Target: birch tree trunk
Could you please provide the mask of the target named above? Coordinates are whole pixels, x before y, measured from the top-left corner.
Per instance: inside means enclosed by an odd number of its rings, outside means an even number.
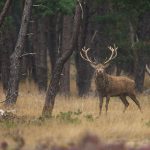
[[[79,4],[77,4],[76,7],[75,15],[74,20],[74,24],[72,38],[71,45],[65,53],[59,58],[58,59],[55,66],[50,83],[46,94],[45,104],[44,105],[42,115],[44,117],[51,117],[55,101],[56,94],[58,93],[60,83],[60,79],[63,68],[63,67],[65,63],[69,58],[72,54],[75,48],[77,42],[78,36],[79,31],[81,22],[81,9]]]
[[[5,104],[8,105],[15,104],[17,100],[18,94],[19,82],[19,78],[20,64],[21,54],[22,54],[25,42],[27,31],[30,18],[32,5],[32,0],[26,0],[25,3],[24,9],[22,17],[21,25],[19,33],[17,42],[14,51],[10,57],[10,74],[8,86],[9,88],[7,92]]]

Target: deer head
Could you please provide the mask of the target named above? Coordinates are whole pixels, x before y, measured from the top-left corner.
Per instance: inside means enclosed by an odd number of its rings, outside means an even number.
[[[97,63],[93,61],[89,58],[88,53],[90,49],[91,48],[86,49],[85,47],[83,48],[82,49],[80,52],[81,57],[86,61],[89,62],[92,67],[96,70],[96,74],[99,73],[97,74],[102,74],[106,71],[105,70],[109,65],[111,61],[115,58],[116,58],[117,54],[117,49],[119,48],[115,46],[115,45],[114,43],[114,47],[109,46],[108,48],[111,52],[111,54],[109,58],[107,59],[102,63]]]

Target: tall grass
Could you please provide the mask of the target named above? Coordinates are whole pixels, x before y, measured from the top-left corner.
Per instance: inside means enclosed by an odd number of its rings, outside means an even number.
[[[43,120],[38,118],[42,115],[41,114],[45,98],[45,93],[39,93],[37,87],[34,83],[30,83],[26,81],[20,85],[20,90],[18,100],[15,108],[17,116],[23,116],[27,119],[23,122],[9,123],[8,122],[4,123],[0,122],[0,139],[4,139],[7,141],[11,141],[10,135],[16,130],[20,130],[28,146],[32,147],[36,143],[40,140],[47,138],[47,137],[51,139],[52,144],[55,143],[60,144],[64,144],[68,143],[72,141],[76,142],[87,132],[91,132],[97,135],[102,139],[106,141],[110,141],[123,140],[127,141],[130,145],[142,144],[150,142],[150,96],[146,95],[138,95],[138,98],[141,104],[143,111],[143,113],[140,112],[137,107],[132,100],[128,98],[130,104],[128,108],[124,114],[123,109],[124,107],[121,101],[117,98],[111,98],[109,106],[108,114],[106,117],[105,110],[105,105],[104,103],[102,115],[99,118],[99,102],[97,97],[91,96],[84,98],[78,98],[76,92],[75,82],[73,79],[71,82],[72,87],[71,88],[72,96],[67,99],[64,97],[57,95],[55,106],[53,112],[53,118],[49,120]],[[5,98],[1,85],[0,88],[0,100],[3,100]],[[149,88],[150,84],[148,76],[146,76],[145,88]],[[0,104],[0,108],[4,108],[2,104]],[[92,85],[92,90],[94,87],[92,83]]]
[[[53,112],[53,118],[49,120],[38,120],[41,113],[44,102],[45,94],[41,93],[40,95],[35,85],[33,84],[29,86],[30,90],[24,87],[28,85],[23,84],[21,88],[24,89],[20,93],[15,109],[18,116],[26,116],[26,118],[29,118],[30,122],[19,123],[14,125],[10,125],[6,127],[0,123],[0,139],[4,139],[9,140],[9,133],[14,132],[14,130],[21,130],[24,138],[26,139],[27,145],[34,145],[39,139],[43,139],[47,137],[51,138],[53,143],[63,144],[73,140],[74,141],[78,141],[78,138],[86,132],[90,132],[94,133],[103,139],[108,141],[121,140],[125,140],[131,143],[141,143],[150,142],[150,96],[146,96],[142,95],[138,96],[144,113],[140,113],[137,107],[132,100],[129,99],[130,104],[125,114],[122,112],[124,106],[118,98],[111,98],[110,102],[109,107],[108,115],[106,117],[105,110],[105,104],[103,107],[103,111],[101,117],[98,116],[99,112],[99,102],[97,97],[89,97],[81,99],[75,96],[67,99],[61,96],[57,96],[55,106]],[[1,92],[1,100],[4,96]],[[67,117],[67,121],[63,118]],[[0,108],[3,108],[2,104]]]

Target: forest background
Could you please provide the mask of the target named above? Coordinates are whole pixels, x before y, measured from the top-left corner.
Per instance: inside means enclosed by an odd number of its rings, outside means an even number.
[[[122,71],[126,74],[132,76],[136,83],[137,91],[142,92],[144,83],[145,73],[145,68],[146,64],[149,64],[150,56],[150,25],[149,27],[150,19],[150,3],[148,0],[140,1],[137,0],[133,2],[122,0],[123,1],[115,0],[100,0],[90,1],[86,0],[82,2],[83,8],[83,18],[77,40],[73,55],[69,61],[65,64],[61,78],[60,87],[60,92],[64,95],[70,95],[70,66],[72,65],[76,70],[75,74],[72,78],[76,80],[76,85],[79,96],[87,95],[90,90],[93,73],[92,69],[80,56],[79,51],[85,46],[91,48],[91,57],[96,59],[97,62],[102,62],[109,55],[108,46],[115,43],[118,47],[118,57],[109,68],[108,72],[112,71],[115,66],[116,70],[116,74],[120,75]],[[26,79],[33,80],[37,85],[40,91],[46,91],[49,79],[50,79],[57,59],[70,47],[71,41],[73,23],[73,19],[76,1],[72,0],[63,0],[59,1],[55,0],[35,0],[33,3],[33,7],[24,49],[22,55],[29,53],[35,53],[35,55],[28,55],[21,58],[20,76],[19,77],[21,81]],[[0,29],[0,54],[0,67],[1,81],[3,89],[7,91],[9,78],[10,66],[10,57],[15,47],[21,22],[22,13],[24,6],[24,1],[16,0],[11,3],[9,11],[1,28]],[[0,1],[0,9],[4,6],[5,0]]]
[[[83,131],[88,130],[98,134],[103,138],[112,140],[122,138],[139,143],[149,141],[150,126],[149,113],[149,96],[140,93],[150,88],[150,81],[148,73],[146,71],[146,65],[150,67],[150,4],[149,0],[137,0],[133,1],[127,0],[81,0],[79,1],[73,0],[7,0],[9,3],[8,11],[4,14],[4,19],[1,18],[2,13],[6,0],[0,0],[0,7],[0,86],[1,84],[0,96],[1,100],[6,98],[5,104],[10,104],[15,103],[16,117],[0,122],[1,139],[5,138],[7,140],[19,130],[25,133],[20,135],[24,137],[28,145],[33,146],[36,140],[49,135],[59,143],[63,143],[68,142]],[[133,104],[129,108],[127,114],[121,114],[122,106],[116,99],[110,105],[109,115],[107,117],[103,114],[101,118],[97,119],[98,109],[98,103],[95,99],[95,90],[93,86],[93,78],[94,70],[80,57],[80,52],[83,47],[91,48],[90,55],[91,59],[97,62],[102,62],[111,55],[107,46],[115,44],[118,48],[118,57],[112,62],[107,71],[110,74],[129,76],[136,82],[136,88],[144,113],[140,115]],[[40,117],[45,97],[48,102],[55,104],[51,120],[46,120]],[[21,27],[23,30],[23,23],[26,24],[26,32],[21,32]],[[59,95],[55,103],[55,98],[58,91]],[[20,41],[21,37],[23,37],[24,41]],[[61,67],[63,67],[63,71],[61,73]],[[49,98],[49,92],[51,95],[50,100]],[[25,19],[25,12],[27,17]],[[57,83],[60,87],[58,89]],[[82,99],[86,97],[85,101]],[[50,91],[54,91],[54,94]]]

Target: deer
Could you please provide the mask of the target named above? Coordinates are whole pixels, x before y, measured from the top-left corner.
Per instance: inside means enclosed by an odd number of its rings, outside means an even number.
[[[124,108],[123,111],[124,113],[129,105],[129,103],[127,100],[127,96],[131,98],[137,106],[142,113],[142,110],[139,102],[137,98],[136,99],[135,88],[135,81],[125,76],[120,76],[110,75],[106,73],[106,69],[110,64],[117,56],[117,49],[119,48],[114,45],[114,47],[108,46],[108,48],[111,52],[111,53],[110,57],[103,62],[101,63],[97,63],[96,61],[92,61],[88,55],[88,53],[90,50],[90,48],[87,48],[87,50],[84,46],[80,52],[80,57],[81,55],[82,59],[88,62],[94,70],[95,71],[94,76],[95,81],[96,89],[99,99],[99,115],[101,115],[102,111],[103,102],[103,98],[106,97],[106,104],[105,106],[106,110],[106,114],[107,116],[108,107],[110,99],[110,97],[119,97],[123,104],[124,104]]]

